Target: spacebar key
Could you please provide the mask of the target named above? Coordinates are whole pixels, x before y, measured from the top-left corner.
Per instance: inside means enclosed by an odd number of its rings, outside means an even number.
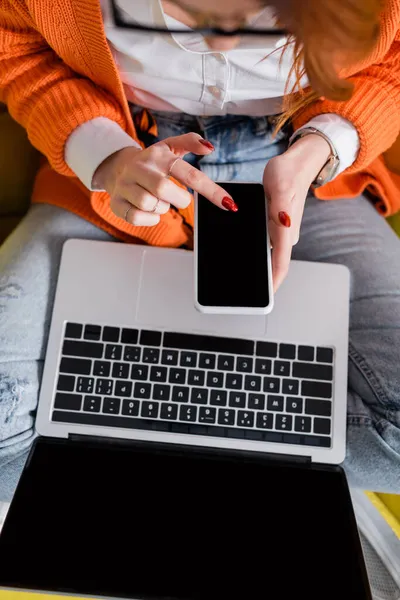
[[[166,332],[164,335],[164,340],[163,344],[165,348],[172,348],[177,349],[192,350],[250,355],[254,353],[254,341],[235,338],[228,338],[205,335],[186,334],[180,333]]]

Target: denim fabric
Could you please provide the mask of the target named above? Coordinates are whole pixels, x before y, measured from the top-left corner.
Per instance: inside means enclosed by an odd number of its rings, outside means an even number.
[[[310,195],[306,204],[300,240],[293,253],[295,259],[340,263],[349,267],[352,277],[349,364],[347,456],[344,465],[351,485],[367,489],[400,493],[400,278],[398,268],[400,241],[365,197],[327,202],[319,201]],[[12,235],[0,249],[0,500],[10,500],[34,436],[34,418],[62,244],[69,237],[103,240],[112,240],[110,236],[74,215],[52,206],[35,205]],[[215,152],[200,160],[190,154],[186,159],[197,165],[215,180],[261,181],[263,170],[268,159],[284,151],[287,144],[287,136],[283,133],[274,139],[270,119],[232,116],[201,118],[169,113],[156,113],[160,139],[196,130],[215,145]]]

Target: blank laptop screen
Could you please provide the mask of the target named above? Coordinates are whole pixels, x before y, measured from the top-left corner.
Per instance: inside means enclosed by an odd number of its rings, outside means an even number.
[[[343,472],[338,468],[312,468],[265,458],[237,458],[188,449],[134,445],[125,448],[121,445],[41,440],[36,446],[19,487],[0,540],[0,586],[17,587],[120,598],[219,599],[261,600],[306,598],[312,600],[369,599],[360,547]]]

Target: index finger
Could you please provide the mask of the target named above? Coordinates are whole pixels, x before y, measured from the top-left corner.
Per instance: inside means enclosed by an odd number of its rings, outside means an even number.
[[[173,167],[172,176],[188,187],[194,190],[209,200],[214,204],[220,208],[234,212],[237,212],[238,208],[231,196],[220,186],[214,182],[201,171],[183,160],[177,160]]]

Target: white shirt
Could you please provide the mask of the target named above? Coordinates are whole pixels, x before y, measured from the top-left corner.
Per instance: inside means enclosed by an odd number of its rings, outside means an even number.
[[[200,34],[160,35],[116,28],[111,17],[109,0],[101,0],[106,37],[123,83],[127,99],[135,104],[151,109],[182,112],[200,116],[239,114],[251,116],[274,115],[282,111],[282,100],[293,59],[292,51],[288,50],[281,54],[286,40],[280,36],[244,37],[236,48],[225,52],[211,51]],[[108,156],[125,147],[138,145],[118,124],[106,118],[99,117],[80,126],[70,135],[65,148],[65,159],[68,165],[88,188],[92,190],[92,178],[97,168]],[[335,114],[316,116],[304,126],[312,126],[329,137],[339,156],[340,164],[337,175],[353,163],[359,150],[359,141],[357,130],[350,122]],[[164,13],[160,0],[118,0],[119,7],[130,19],[163,27],[190,29]],[[275,21],[272,9],[268,6],[257,16],[257,27],[274,28]],[[301,85],[308,85],[305,76]],[[289,82],[289,90],[294,81]]]

